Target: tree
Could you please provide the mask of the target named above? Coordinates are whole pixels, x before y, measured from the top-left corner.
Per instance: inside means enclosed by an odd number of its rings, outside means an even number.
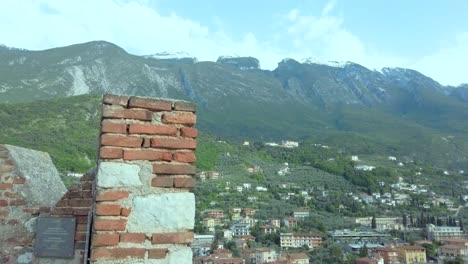
[[[376,229],[377,225],[376,224],[376,219],[374,214],[372,217],[371,223],[371,227],[372,229]]]
[[[405,214],[403,214],[402,221],[404,228],[406,228],[408,223],[407,215]]]

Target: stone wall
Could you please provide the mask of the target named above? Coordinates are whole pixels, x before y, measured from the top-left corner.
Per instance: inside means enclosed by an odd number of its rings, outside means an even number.
[[[49,212],[51,207],[64,195],[66,189],[58,174],[56,169],[47,153],[8,145],[0,145],[0,263],[31,263],[33,260],[33,248],[35,225],[35,220],[41,211]]]
[[[91,261],[95,263],[161,263],[185,264],[192,263],[192,253],[188,245],[193,239],[193,233],[195,210],[195,197],[189,191],[194,185],[193,176],[196,170],[193,164],[196,160],[194,153],[196,146],[197,129],[193,128],[196,122],[195,106],[188,102],[149,98],[106,95],[103,99],[103,106],[98,169],[96,177],[96,186],[95,209],[92,236]]]

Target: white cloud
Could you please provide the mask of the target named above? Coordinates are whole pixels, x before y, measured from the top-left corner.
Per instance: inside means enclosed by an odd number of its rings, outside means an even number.
[[[228,35],[223,29],[222,16],[214,17],[216,30],[199,22],[182,17],[175,13],[163,15],[157,11],[157,3],[146,0],[84,0],[76,1],[54,0],[14,0],[0,3],[0,43],[15,47],[30,49],[45,49],[96,40],[104,40],[117,44],[131,53],[142,55],[165,51],[185,51],[203,60],[216,60],[219,55],[234,54],[241,56],[254,56],[259,59],[263,68],[274,69],[279,61],[284,58],[293,58],[297,60],[310,57],[320,60],[353,61],[370,68],[380,68],[386,66],[404,66],[414,68],[445,83],[459,83],[465,75],[462,71],[468,67],[468,34],[461,34],[453,45],[418,60],[389,55],[370,48],[353,32],[346,28],[344,17],[331,14],[336,5],[336,0],[330,0],[317,16],[306,14],[297,9],[292,9],[275,22],[276,30],[267,37],[259,39],[257,32],[248,32],[242,36]],[[444,66],[444,71],[440,70],[441,65],[452,65],[450,67]]]
[[[463,32],[454,37],[450,44],[436,51],[429,55],[422,57],[412,64],[408,64],[409,68],[417,69],[427,76],[429,76],[445,85],[449,84],[452,85],[457,85],[468,82],[468,78],[466,74],[466,70],[468,67],[468,32]]]

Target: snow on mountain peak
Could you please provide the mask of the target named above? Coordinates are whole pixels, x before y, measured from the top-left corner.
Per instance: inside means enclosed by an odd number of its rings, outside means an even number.
[[[142,56],[146,58],[163,59],[183,59],[188,58],[196,60],[196,57],[195,57],[188,53],[184,51],[172,52],[174,51],[163,51],[165,52],[161,52],[153,54]]]
[[[314,58],[306,58],[301,60],[301,62],[307,64],[315,64],[324,65],[332,67],[343,68],[347,66],[348,65],[352,64],[351,62],[347,61],[325,61]]]

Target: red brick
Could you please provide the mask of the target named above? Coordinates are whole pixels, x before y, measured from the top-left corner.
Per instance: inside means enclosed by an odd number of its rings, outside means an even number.
[[[151,147],[158,148],[179,149],[196,149],[197,143],[195,140],[187,139],[182,139],[162,138],[152,138],[151,141]]]
[[[159,249],[149,249],[148,254],[148,258],[151,259],[163,259],[167,256],[168,250],[169,249],[161,249],[157,248]]]
[[[82,189],[85,190],[92,190],[93,182],[83,181],[81,182],[82,186]]]
[[[68,192],[68,198],[74,199],[79,198],[81,198],[82,197],[81,192],[82,191],[76,190],[72,190]]]
[[[22,199],[15,199],[17,200],[13,200],[9,202],[9,205],[12,206],[22,206],[26,204],[26,202]]]
[[[75,232],[75,241],[86,241],[86,237],[87,233],[85,232],[77,232],[79,231]]]
[[[73,215],[78,216],[87,216],[89,213],[90,212],[90,208],[82,208],[78,209],[73,209]]]
[[[174,110],[179,111],[195,112],[196,110],[196,105],[194,103],[182,101],[176,101],[174,104]]]
[[[92,239],[92,245],[97,247],[102,246],[111,246],[118,245],[119,241],[119,234],[113,233],[111,234],[93,234]]]
[[[4,199],[0,200],[0,207],[7,207],[8,205],[8,201],[6,200],[2,200]]]
[[[69,200],[67,199],[63,199],[63,198],[57,202],[55,206],[58,207],[68,207],[69,203],[68,204]]]
[[[130,124],[129,129],[129,133],[132,134],[141,134],[162,135],[169,135],[176,136],[178,131],[177,127],[166,125],[142,124]]]
[[[109,146],[128,147],[141,147],[143,142],[143,138],[139,137],[135,137],[118,135],[103,134],[101,137],[101,144],[105,146]]]
[[[152,244],[187,244],[193,242],[194,236],[193,232],[181,232],[179,233],[165,233],[153,234],[152,237]]]
[[[192,165],[186,164],[153,164],[153,173],[158,174],[166,174],[191,175],[196,173],[196,167]]]
[[[149,150],[124,150],[124,156],[123,156],[125,160],[147,160],[156,161],[154,160],[163,161],[170,161],[172,160],[172,156],[170,152],[157,151]]]
[[[63,207],[65,208],[54,208],[50,209],[50,214],[53,215],[73,215],[73,208],[67,207]]]
[[[125,119],[133,119],[147,121],[151,121],[152,119],[152,112],[144,109],[125,109],[120,107],[108,106],[103,106],[103,110],[102,115],[104,118]]]
[[[111,216],[116,216],[120,215],[121,210],[121,206],[116,204],[107,204],[100,203],[96,204],[96,215]]]
[[[125,190],[114,190],[110,191],[101,191],[97,194],[96,201],[115,201],[129,197],[129,192]]]
[[[93,196],[92,191],[90,190],[83,190],[82,192],[81,190],[82,197],[85,198],[92,198]]]
[[[123,150],[120,148],[105,147],[101,147],[100,152],[100,157],[103,159],[118,159],[123,157]]]
[[[97,218],[94,222],[94,229],[98,231],[124,231],[126,227],[127,220],[125,219],[108,219]]]
[[[168,124],[181,124],[185,125],[192,126],[196,123],[196,115],[192,113],[164,113],[162,117],[162,122]]]
[[[144,243],[146,239],[146,235],[143,233],[121,233],[120,236],[120,242],[127,243]]]
[[[178,152],[174,153],[174,160],[176,161],[188,163],[192,163],[196,162],[196,157],[194,153],[192,152]]]
[[[131,209],[132,208],[122,208],[121,211],[121,215],[127,217],[130,215]]]
[[[13,184],[24,184],[26,180],[25,178],[17,177],[16,176],[13,180]]]
[[[182,127],[180,130],[181,133],[180,133],[182,137],[197,138],[198,134],[198,130],[196,128],[188,127]]]
[[[109,133],[126,134],[127,132],[127,125],[123,123],[115,123],[105,120],[102,122],[101,131],[103,133]]]
[[[90,207],[92,204],[92,199],[88,199],[90,198],[86,199],[73,199],[69,201],[69,206],[74,207]]]
[[[174,179],[174,186],[177,188],[194,188],[195,186],[195,181],[193,178],[187,177],[177,177],[175,178]]]
[[[92,253],[91,260],[94,261],[101,259],[117,259],[138,258],[144,258],[146,252],[146,248],[98,248],[93,250],[92,249]]]
[[[39,213],[42,214],[47,214],[51,212],[51,208],[49,207],[40,207],[39,209]]]
[[[166,176],[159,176],[154,178],[153,177],[151,184],[152,187],[172,188],[174,185],[174,183],[173,178]]]
[[[119,95],[107,94],[103,96],[103,103],[106,104],[116,105],[127,106],[129,97],[127,96]]]
[[[76,227],[76,231],[86,231],[88,227],[87,226],[86,224],[77,224]]]
[[[3,191],[3,196],[7,198],[17,198],[17,194],[12,192],[6,191],[4,193]]]
[[[129,107],[133,108],[134,107],[139,108],[143,108],[148,109],[154,111],[171,111],[172,109],[172,102],[162,100],[145,98],[135,97],[131,97],[129,101]]]
[[[0,173],[8,173],[13,171],[14,170],[14,166],[8,165],[4,166],[0,166]]]
[[[79,216],[75,216],[76,222],[78,224],[87,224],[88,222],[88,216],[81,216],[77,215]]]

